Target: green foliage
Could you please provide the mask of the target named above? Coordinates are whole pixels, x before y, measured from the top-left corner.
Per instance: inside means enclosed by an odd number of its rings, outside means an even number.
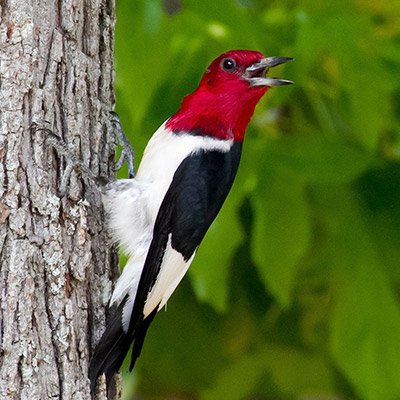
[[[400,273],[400,1],[334,0],[329,2],[241,0],[134,0],[117,0],[116,68],[117,110],[139,156],[154,130],[178,109],[182,97],[195,88],[207,64],[223,51],[235,48],[257,49],[268,55],[292,56],[296,61],[276,71],[277,75],[294,80],[295,86],[272,89],[258,107],[248,132],[239,174],[223,210],[210,229],[186,278],[168,304],[168,312],[159,314],[152,326],[134,374],[124,377],[127,389],[135,381],[134,391],[144,399],[248,400],[330,399],[389,400],[400,399],[400,315],[399,293]]]

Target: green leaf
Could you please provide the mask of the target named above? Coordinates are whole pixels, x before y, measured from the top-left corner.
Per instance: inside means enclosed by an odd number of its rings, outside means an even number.
[[[232,191],[233,193],[228,197],[219,214],[209,229],[196,255],[192,266],[190,267],[189,272],[194,289],[199,300],[206,302],[215,308],[216,311],[221,312],[226,311],[228,299],[229,281],[228,277],[231,259],[237,247],[243,240],[243,232],[238,219],[237,210],[240,203],[241,196],[235,193],[238,188],[236,184]]]
[[[392,282],[400,282],[400,270],[399,266],[400,254],[400,209],[399,205],[400,191],[400,163],[387,163],[384,167],[379,169],[370,171],[361,178],[357,183],[358,192],[362,195],[363,200],[365,203],[366,211],[364,212],[369,229],[370,236],[377,253],[384,264]]]
[[[149,398],[153,398],[165,399],[169,397],[166,393],[190,392],[195,392],[206,387],[211,384],[217,372],[223,368],[226,362],[226,358],[222,350],[224,346],[222,339],[221,318],[210,308],[197,302],[185,277],[169,301],[166,309],[160,311],[151,326],[147,335],[142,354],[134,371],[141,377],[138,391],[141,395],[145,392]],[[121,370],[127,372],[127,366]]]
[[[386,270],[375,251],[363,222],[361,211],[351,192],[337,187],[336,191],[328,190],[319,191],[319,197],[324,199],[324,203],[330,207],[326,211],[335,234],[332,240],[331,257],[335,273],[335,304],[332,321],[330,345],[333,357],[356,389],[362,399],[369,400],[385,399],[392,400],[400,398],[400,340],[400,309],[396,297],[390,284]]]
[[[204,391],[200,399],[203,400],[219,400],[223,399],[236,400],[241,400],[252,394],[260,379],[265,373],[265,360],[259,355],[254,356],[249,356],[240,358],[239,361],[228,367],[222,372],[216,384],[210,389]]]
[[[244,356],[226,368],[221,374],[214,387],[205,391],[200,400],[218,400],[222,399],[237,400],[252,398],[257,394],[268,395],[268,398],[334,398],[334,371],[322,357],[311,352],[301,351],[293,347],[266,343],[257,353]]]
[[[356,178],[369,167],[374,159],[372,155],[362,150],[351,144],[338,139],[325,138],[320,136],[312,135],[286,138],[286,137],[271,141],[268,147],[268,153],[266,156],[271,164],[275,166],[298,176],[309,183],[346,183]]]
[[[308,248],[310,240],[310,234],[309,211],[304,196],[304,187],[292,177],[276,173],[270,181],[263,183],[265,187],[258,189],[251,199],[255,211],[254,222],[254,228],[252,238],[252,252],[255,261],[258,266],[260,275],[266,286],[285,308],[290,304],[293,286],[295,282],[297,269],[300,260]]]

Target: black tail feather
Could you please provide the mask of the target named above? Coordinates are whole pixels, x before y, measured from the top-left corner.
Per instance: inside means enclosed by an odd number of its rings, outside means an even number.
[[[93,394],[96,385],[97,379],[104,372],[108,383],[112,377],[119,369],[132,342],[132,336],[124,332],[122,325],[122,311],[126,301],[123,301],[116,310],[107,324],[106,328],[100,340],[94,350],[89,367],[89,376],[91,383],[91,390]]]
[[[98,377],[104,372],[108,386],[114,374],[120,369],[120,368],[131,345],[134,339],[130,369],[132,370],[136,360],[139,356],[141,351],[147,330],[155,316],[157,312],[157,308],[143,320],[142,316],[138,321],[131,321],[129,325],[128,332],[125,332],[122,325],[122,315],[124,306],[127,298],[125,298],[113,314],[100,340],[94,350],[89,367],[89,376],[91,384],[91,392],[94,393]]]
[[[140,355],[143,345],[146,334],[149,327],[154,318],[158,311],[158,307],[156,307],[142,322],[136,329],[134,339],[135,339],[132,351],[130,364],[129,371],[133,369],[137,359]]]

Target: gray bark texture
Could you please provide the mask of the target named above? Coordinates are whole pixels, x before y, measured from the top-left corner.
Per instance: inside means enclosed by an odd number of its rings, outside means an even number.
[[[47,132],[31,130],[32,123],[49,129],[62,138],[74,155],[96,175],[112,177],[115,143],[109,112],[113,109],[113,48],[115,16],[115,0],[0,0],[0,330],[0,399],[64,399],[90,399],[87,371],[91,350],[104,329],[106,308],[117,267],[117,255],[107,240],[99,189],[76,170],[72,174],[65,197],[59,195],[60,180],[67,161],[46,143]],[[117,384],[113,386],[107,398],[103,382],[96,399],[118,399]]]

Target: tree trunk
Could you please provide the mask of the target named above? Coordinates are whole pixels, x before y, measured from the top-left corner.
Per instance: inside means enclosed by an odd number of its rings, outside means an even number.
[[[0,255],[0,399],[89,399],[88,364],[92,348],[105,328],[105,308],[111,293],[111,279],[115,272],[117,261],[115,250],[108,246],[99,191],[94,183],[90,184],[77,172],[72,173],[66,196],[59,196],[60,178],[66,166],[65,160],[46,144],[46,131],[30,129],[32,122],[50,129],[67,143],[73,154],[97,175],[112,176],[115,147],[109,112],[113,109],[113,48],[115,13],[114,0],[0,0]],[[104,387],[96,398],[106,399]],[[118,398],[115,388],[108,398]]]

